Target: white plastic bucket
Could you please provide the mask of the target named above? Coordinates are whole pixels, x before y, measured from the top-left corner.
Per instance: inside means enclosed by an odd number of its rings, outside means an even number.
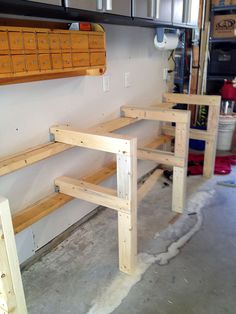
[[[232,139],[236,123],[236,118],[231,116],[220,116],[219,123],[218,135],[217,144],[217,150],[227,151],[231,150]]]

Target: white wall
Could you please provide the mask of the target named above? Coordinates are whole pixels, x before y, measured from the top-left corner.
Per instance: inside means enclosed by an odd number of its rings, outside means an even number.
[[[150,105],[160,100],[162,93],[166,87],[162,79],[163,68],[168,65],[167,59],[168,53],[156,51],[153,46],[154,31],[152,29],[105,25],[107,37],[107,71],[105,75],[110,75],[110,91],[105,93],[102,89],[102,77],[78,77],[4,86],[0,87],[0,158],[48,141],[49,137],[49,127],[56,124],[67,123],[79,128],[85,129],[99,122],[108,120],[119,116],[121,105],[136,105],[141,106]],[[74,177],[79,177],[104,164],[107,159],[106,154],[76,148],[0,178],[0,195],[9,198],[12,212],[16,212],[54,191],[54,178],[63,175],[70,175]],[[74,200],[24,231],[17,236],[17,244],[21,262],[25,260],[37,250],[74,223],[80,219],[96,206],[78,200]],[[137,125],[127,128],[123,132],[141,136],[141,142],[146,142],[157,134],[157,123],[142,122]],[[124,72],[131,72],[132,86],[124,89]],[[141,162],[139,166],[139,175],[149,170],[154,164]],[[114,184],[114,179],[109,181]]]

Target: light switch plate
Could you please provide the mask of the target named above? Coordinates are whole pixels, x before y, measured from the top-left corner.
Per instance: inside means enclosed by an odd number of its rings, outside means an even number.
[[[125,88],[127,88],[131,87],[131,73],[129,72],[125,72],[124,75],[124,82]]]

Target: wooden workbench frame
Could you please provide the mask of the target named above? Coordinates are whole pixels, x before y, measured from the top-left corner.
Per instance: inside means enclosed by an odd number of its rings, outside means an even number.
[[[110,134],[95,134],[73,129],[67,126],[57,126],[49,128],[56,142],[102,151],[104,152],[116,154],[117,176],[117,191],[113,189],[107,188],[81,180],[64,177],[56,178],[55,183],[59,192],[73,197],[111,208],[118,211],[119,266],[120,270],[126,273],[132,273],[135,269],[137,254],[137,139],[122,135]]]
[[[7,199],[0,197],[0,313],[10,314],[27,314],[27,310],[22,282],[17,253],[13,228],[12,223],[11,214],[8,201]]]
[[[120,109],[125,117],[168,122],[176,122],[175,135],[175,149],[174,153],[160,151],[152,149],[138,149],[138,159],[155,161],[162,164],[173,166],[173,177],[172,200],[172,210],[175,212],[182,213],[185,207],[186,191],[187,166],[188,158],[189,135],[190,117],[190,111],[185,111],[157,108],[152,107],[148,108],[132,107],[124,106]]]
[[[208,106],[208,111],[207,130],[202,130],[190,129],[190,139],[196,139],[205,141],[204,164],[203,169],[203,173],[204,177],[209,178],[214,174],[215,161],[216,151],[216,147],[218,130],[219,116],[220,112],[221,96],[192,95],[178,94],[173,94],[167,93],[163,95],[163,101],[168,104],[169,102],[173,106],[176,104],[201,105]],[[175,128],[171,126],[163,126],[162,130],[164,134],[174,136]]]

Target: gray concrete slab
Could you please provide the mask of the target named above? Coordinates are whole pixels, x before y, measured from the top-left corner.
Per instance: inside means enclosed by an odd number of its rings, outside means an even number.
[[[133,314],[137,313],[156,314],[215,314],[236,314],[236,277],[235,273],[236,257],[236,189],[216,185],[217,180],[225,180],[236,176],[236,168],[230,176],[215,177],[207,182],[201,177],[188,177],[188,203],[186,213],[179,218],[174,224],[169,224],[175,215],[170,211],[171,205],[171,187],[163,187],[163,182],[159,182],[147,196],[139,206],[139,262],[136,273],[131,277],[118,272],[117,245],[117,222],[116,213],[109,209],[104,210],[83,225],[66,240],[23,273],[23,278],[29,314],[60,314],[71,313],[75,314],[94,313]],[[177,256],[169,261],[168,265],[160,266],[162,259],[160,254],[167,251],[176,241],[183,246]],[[191,231],[199,224],[200,230],[192,236]]]

